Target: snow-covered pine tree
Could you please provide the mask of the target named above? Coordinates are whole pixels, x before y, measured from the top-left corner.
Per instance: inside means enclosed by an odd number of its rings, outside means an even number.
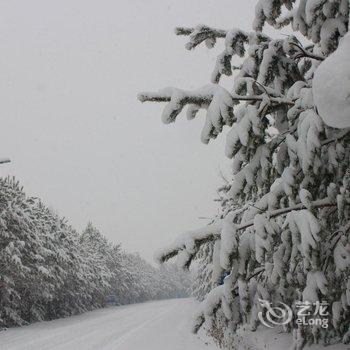
[[[210,225],[183,235],[158,256],[161,263],[175,256],[183,267],[189,267],[203,246],[210,241],[219,242],[218,256],[214,259],[227,275],[223,284],[212,289],[203,302],[195,321],[193,330],[197,332],[202,326],[222,344],[232,346],[232,335],[239,325],[249,324],[253,330],[259,325],[258,312],[262,310],[259,299],[275,302],[281,301],[294,307],[297,301],[327,301],[330,305],[330,325],[326,330],[320,326],[304,326],[291,322],[284,329],[293,333],[294,349],[301,349],[306,342],[337,343],[350,341],[350,205],[349,129],[332,129],[326,121],[332,119],[332,115],[319,115],[313,99],[313,80],[320,64],[331,58],[349,27],[349,0],[261,0],[257,2],[252,32],[247,32],[235,28],[226,30],[200,25],[193,28],[176,27],[176,34],[190,37],[186,47],[189,51],[204,42],[210,49],[223,38],[223,52],[218,56],[210,84],[193,91],[169,88],[154,92],[139,93],[139,101],[168,102],[161,116],[164,123],[172,123],[187,105],[187,119],[194,119],[201,108],[207,112],[201,138],[205,144],[220,134],[225,126],[227,130],[225,155],[232,159],[232,178],[223,189],[225,204],[221,213]],[[299,38],[293,35],[271,37],[262,32],[266,23],[278,30],[289,25]],[[222,75],[234,76],[232,90],[227,90],[219,84]],[[336,69],[341,73],[342,69],[349,71],[349,57]],[[242,57],[241,65],[233,67],[231,61],[234,56]]]
[[[126,304],[129,297],[131,283],[132,277],[125,260],[123,258],[123,253],[119,244],[112,244],[111,247],[110,253],[106,263],[108,268],[112,273],[111,277],[109,282],[111,287],[111,295],[115,295],[115,304]]]
[[[1,211],[0,222],[0,326],[8,326],[19,325],[45,319],[52,319],[88,310],[89,306],[85,297],[89,291],[79,270],[82,265],[77,238],[78,234],[60,218],[35,198],[27,197],[17,181],[12,178],[0,179],[0,207]]]
[[[26,198],[24,193],[18,182],[11,178],[0,179],[0,249],[0,325],[16,325],[25,323],[24,313],[29,317],[33,316],[28,313],[28,305],[23,299],[23,294],[30,291],[25,288],[29,278],[35,280],[35,272],[33,268],[37,259],[36,254],[37,249],[40,245],[40,239],[35,235],[33,235],[30,217],[32,200]]]
[[[32,226],[35,227],[34,234],[40,237],[41,244],[39,252],[43,258],[37,261],[35,267],[40,273],[38,276],[39,281],[32,281],[36,286],[38,298],[36,302],[41,308],[43,312],[42,317],[38,320],[47,319],[53,319],[67,316],[85,311],[90,309],[90,301],[88,297],[90,290],[81,271],[83,258],[80,251],[79,239],[80,235],[69,225],[65,219],[60,217],[36,198],[33,202],[32,210],[35,221]],[[28,319],[28,323],[32,322],[36,320]]]
[[[175,297],[183,294],[189,283],[186,274],[174,268],[169,271],[153,267],[138,255],[128,254],[122,251],[119,245],[111,244],[90,222],[81,235],[65,221],[36,198],[27,197],[19,183],[13,178],[0,179],[0,327],[16,326],[34,322],[68,316],[104,306],[110,295],[114,295],[118,304],[133,303],[153,299]]]
[[[80,242],[82,249],[82,255],[85,257],[84,262],[85,267],[84,276],[89,283],[91,296],[91,304],[101,307],[105,305],[107,295],[111,293],[111,286],[110,282],[113,276],[113,272],[108,267],[108,263],[112,258],[111,256],[112,248],[107,239],[101,234],[97,228],[92,225],[92,223],[88,223],[80,238]]]

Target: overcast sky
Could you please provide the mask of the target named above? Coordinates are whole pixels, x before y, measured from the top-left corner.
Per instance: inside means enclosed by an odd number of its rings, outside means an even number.
[[[136,99],[137,92],[171,86],[192,89],[207,84],[218,52],[222,49],[222,40],[215,51],[202,47],[190,53],[184,49],[185,38],[175,36],[173,30],[176,25],[190,26],[203,23],[222,28],[238,27],[250,30],[255,0],[93,0],[34,0],[28,1],[0,0],[0,40],[1,44],[0,69],[1,157],[11,157],[12,164],[0,166],[1,176],[13,175],[20,180],[27,193],[41,198],[80,231],[90,220],[111,240],[121,243],[128,251],[138,251],[151,262],[154,251],[170,243],[179,234],[207,223],[197,217],[214,215],[218,209],[213,201],[219,180],[219,168],[225,168],[222,138],[207,146],[200,143],[200,133],[204,115],[189,123],[183,116],[173,125],[163,125],[160,120],[163,104],[141,104]]]

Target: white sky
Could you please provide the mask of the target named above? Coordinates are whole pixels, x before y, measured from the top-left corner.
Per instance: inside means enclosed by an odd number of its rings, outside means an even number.
[[[256,0],[128,0],[33,0],[29,1],[1,0],[0,5],[0,73],[1,157],[11,157],[12,164],[0,166],[0,176],[13,175],[20,180],[27,193],[42,198],[45,203],[67,218],[80,231],[90,219],[112,241],[121,242],[128,251],[138,251],[150,262],[155,250],[170,243],[179,234],[207,223],[199,216],[211,216],[216,213],[215,190],[219,180],[219,168],[224,166],[223,137],[208,146],[199,143],[203,114],[189,123],[183,116],[173,125],[163,125],[160,120],[163,104],[141,104],[136,99],[137,92],[171,86],[190,89],[208,84],[218,51],[222,49],[223,41],[215,51],[202,47],[190,53],[184,49],[185,38],[175,36],[173,30],[176,25],[190,26],[203,23],[222,28],[250,28]]]

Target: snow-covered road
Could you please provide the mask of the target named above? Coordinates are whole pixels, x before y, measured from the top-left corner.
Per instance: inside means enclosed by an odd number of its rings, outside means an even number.
[[[217,350],[215,346],[205,344],[196,336],[190,333],[190,325],[193,313],[196,307],[196,302],[191,299],[173,299],[154,302],[102,309],[80,315],[48,322],[41,322],[25,327],[9,329],[0,333],[0,350],[7,350],[138,350]]]

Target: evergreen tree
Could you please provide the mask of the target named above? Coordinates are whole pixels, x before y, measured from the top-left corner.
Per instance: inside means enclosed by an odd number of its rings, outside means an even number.
[[[89,284],[92,293],[91,298],[91,304],[98,306],[104,306],[106,302],[106,297],[111,291],[111,286],[110,281],[114,272],[109,269],[108,263],[111,259],[112,248],[106,238],[102,236],[100,232],[90,223],[88,223],[80,238],[80,242],[82,250],[82,255],[85,257],[84,262],[84,275]]]
[[[15,326],[72,315],[105,306],[110,296],[115,296],[116,303],[121,304],[140,302],[148,300],[184,296],[184,290],[189,286],[189,277],[181,271],[174,269],[166,273],[161,269],[153,267],[139,256],[122,251],[120,246],[110,243],[90,222],[81,235],[76,231],[62,218],[49,209],[39,199],[27,197],[17,181],[12,178],[0,179],[0,327]]]
[[[139,93],[139,101],[168,102],[161,116],[164,123],[173,123],[187,105],[187,119],[194,119],[202,108],[206,111],[201,139],[205,144],[227,129],[225,154],[232,160],[232,178],[221,190],[221,212],[212,224],[183,235],[159,255],[159,260],[163,262],[175,256],[183,267],[189,267],[208,242],[218,242],[217,256],[201,261],[208,263],[213,262],[215,271],[221,269],[226,277],[222,286],[206,284],[212,288],[207,295],[196,318],[193,330],[197,332],[202,326],[222,345],[233,346],[234,333],[238,326],[248,324],[254,331],[259,324],[258,313],[264,311],[259,298],[273,303],[283,302],[294,309],[297,302],[329,302],[332,315],[328,328],[298,324],[293,321],[285,326],[285,330],[293,333],[294,349],[300,349],[308,342],[334,343],[350,341],[350,264],[349,205],[350,201],[349,130],[329,127],[332,116],[319,114],[314,102],[313,89],[314,77],[323,61],[329,62],[349,27],[349,0],[258,0],[252,32],[236,29],[223,30],[201,25],[192,28],[176,27],[176,34],[190,37],[186,47],[189,51],[204,42],[210,49],[220,39],[224,39],[224,50],[218,57],[211,78],[211,84],[193,91],[169,88],[152,93]],[[266,23],[278,30],[288,26],[303,36],[302,44],[295,35],[271,37],[262,32]],[[231,92],[219,85],[221,75],[234,76]],[[340,72],[349,70],[348,55],[342,66],[334,67]],[[233,56],[242,57],[242,63],[237,67],[231,64]],[[322,101],[322,91],[316,90],[317,99]],[[322,111],[330,111],[322,105]]]

